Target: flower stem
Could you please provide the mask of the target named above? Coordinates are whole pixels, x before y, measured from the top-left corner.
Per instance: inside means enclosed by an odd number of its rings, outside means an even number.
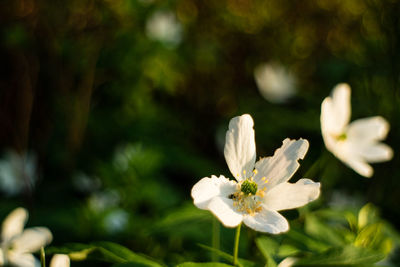
[[[213,221],[212,240],[212,247],[217,250],[221,249],[220,248],[220,227],[219,222],[217,218],[213,217]],[[214,251],[212,254],[212,261],[214,262],[218,262],[219,260],[218,254]]]
[[[40,253],[41,267],[45,267],[46,263],[45,265],[45,254],[44,247],[41,247]]]
[[[236,266],[237,266],[238,260],[238,255],[239,241],[241,225],[241,223],[237,226],[236,230],[235,239],[233,255],[233,265]]]

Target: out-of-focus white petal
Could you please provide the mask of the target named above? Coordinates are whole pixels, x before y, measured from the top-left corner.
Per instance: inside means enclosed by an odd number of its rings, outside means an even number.
[[[335,124],[336,122],[338,128],[344,129],[347,124],[349,123],[351,114],[351,104],[350,100],[351,90],[349,85],[345,83],[341,83],[336,86],[333,90],[332,95],[332,102],[335,114]]]
[[[4,256],[3,249],[0,248],[0,266],[3,266],[4,264]]]
[[[257,172],[254,178],[259,185],[263,184],[262,178],[264,177],[268,180],[267,187],[267,191],[273,188],[276,185],[288,181],[297,170],[300,165],[298,161],[299,159],[303,159],[308,149],[309,145],[308,141],[304,139],[295,140],[291,140],[288,138],[283,141],[282,146],[276,150],[273,156],[260,159],[256,164],[255,168]]]
[[[348,141],[360,143],[378,141],[386,138],[388,132],[390,127],[389,123],[382,117],[378,116],[373,117],[365,118],[353,121],[348,127],[347,134]]]
[[[332,96],[325,98],[321,106],[321,129],[323,133],[327,133],[335,135],[341,135],[349,122],[351,114],[351,110],[350,95],[351,91],[349,85],[343,83],[337,85],[332,92]]]
[[[373,169],[368,163],[357,157],[353,157],[355,156],[352,157],[342,161],[355,171],[361,175],[365,177],[371,177],[373,174]]]
[[[228,198],[218,197],[214,197],[210,202],[208,205],[208,209],[219,219],[224,226],[229,227],[235,227],[241,223],[243,219],[243,215],[239,212],[236,211],[233,205],[233,201],[232,200]]]
[[[277,211],[282,210],[291,209],[303,206],[312,201],[318,198],[320,191],[320,183],[316,183],[309,179],[301,179],[294,184],[292,183],[281,183],[279,184],[269,191],[268,191],[263,200],[264,205],[270,210],[275,210]]]
[[[38,251],[41,247],[45,246],[50,243],[52,239],[52,235],[50,231],[45,227],[35,227],[31,228],[25,229],[23,233],[15,239],[14,239],[12,243],[12,247],[15,252],[22,253],[29,253]]]
[[[226,134],[226,138],[224,152],[225,158],[229,168],[234,177],[239,181],[245,178],[252,176],[252,171],[253,171],[256,158],[256,153],[255,136],[253,126],[254,125],[253,120],[251,116],[247,114],[241,116],[235,117],[231,119],[229,125],[229,129]]]
[[[293,95],[294,95],[296,90],[295,85],[295,77],[283,66],[279,64],[275,63],[265,63],[256,67],[254,71],[254,75],[258,89],[262,96],[267,100],[276,103],[282,103],[289,99]]]
[[[14,210],[7,216],[3,222],[2,227],[2,240],[7,242],[9,241],[14,237],[22,233],[24,227],[28,218],[28,213],[26,209],[19,207]]]
[[[40,263],[32,254],[28,253],[19,253],[11,251],[8,254],[8,259],[11,266],[20,267],[40,267]]]
[[[285,259],[281,262],[279,264],[277,267],[290,267],[294,265],[297,260],[298,259],[293,257],[289,257]]]
[[[393,156],[393,151],[388,145],[381,143],[376,143],[378,144],[373,144],[363,147],[360,152],[361,155],[367,162],[374,163],[382,162],[390,160]]]
[[[69,267],[70,265],[70,260],[68,256],[64,254],[55,254],[52,259],[50,263],[50,267]]]
[[[146,23],[146,34],[152,39],[167,43],[176,46],[181,40],[182,30],[182,26],[176,18],[175,13],[168,11],[157,11],[152,14]]]
[[[243,221],[247,226],[255,230],[260,232],[264,232],[273,234],[277,234],[288,231],[289,227],[287,220],[283,216],[277,212],[268,209],[263,205],[261,211],[253,215],[244,215]]]
[[[230,180],[221,175],[221,176],[217,177],[213,175],[211,178],[206,177],[202,179],[193,186],[191,193],[191,195],[194,201],[195,206],[201,209],[207,209],[209,203],[214,197],[218,196],[222,196],[227,197],[231,194],[235,192],[236,188],[236,182]]]

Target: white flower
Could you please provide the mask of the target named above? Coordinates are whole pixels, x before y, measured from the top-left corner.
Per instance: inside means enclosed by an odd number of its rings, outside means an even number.
[[[36,179],[36,158],[34,154],[25,152],[20,154],[14,151],[9,151],[3,160],[0,160],[0,187],[2,191],[6,194],[12,196],[18,194],[25,189],[32,190],[34,186]]]
[[[295,85],[295,77],[283,66],[279,64],[275,63],[263,63],[255,68],[254,75],[256,83],[258,87],[259,91],[264,98],[269,101],[275,103],[282,103],[286,101],[295,94],[296,90]]]
[[[389,128],[389,124],[384,118],[377,116],[366,118],[356,120],[349,124],[351,113],[351,107],[350,98],[351,90],[348,84],[339,84],[333,89],[332,96],[326,97],[322,103],[321,108],[321,129],[326,148],[334,154],[338,158],[362,176],[369,177],[373,176],[373,168],[367,163],[376,163],[390,160],[393,156],[393,152],[391,148],[385,144],[378,142],[386,138]]]
[[[281,148],[275,151],[274,156],[262,158],[256,163],[256,150],[252,117],[246,114],[232,119],[229,124],[229,129],[226,134],[226,140],[224,153],[228,166],[236,181],[230,180],[221,175],[218,177],[214,176],[202,178],[192,189],[191,194],[194,200],[194,204],[199,208],[209,210],[227,227],[235,227],[243,221],[247,226],[261,232],[266,232],[276,234],[287,231],[289,227],[287,220],[277,211],[300,207],[318,198],[320,190],[320,184],[307,179],[301,179],[295,184],[287,182],[299,167],[298,160],[303,158],[308,149],[308,141],[303,139],[297,140],[285,139]]]
[[[146,34],[152,39],[167,43],[167,44],[176,45],[181,41],[181,35],[182,29],[181,24],[177,21],[176,17],[173,12],[167,11],[158,11],[151,15],[146,24]]]
[[[70,260],[68,256],[64,254],[55,254],[52,259],[50,263],[50,267],[69,267],[70,265]]]
[[[0,266],[10,264],[13,266],[22,267],[35,267],[40,265],[39,261],[31,254],[37,251],[42,247],[51,242],[52,238],[51,232],[46,227],[34,227],[23,230],[28,217],[28,212],[23,208],[17,208],[9,214],[3,222],[1,236],[0,261]]]

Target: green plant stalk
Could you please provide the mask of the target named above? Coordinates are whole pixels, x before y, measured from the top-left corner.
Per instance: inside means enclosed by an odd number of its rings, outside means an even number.
[[[240,223],[236,229],[235,239],[233,255],[233,265],[236,266],[237,266],[238,262],[238,255],[239,241],[241,225]]]
[[[45,254],[44,247],[41,247],[40,253],[41,267],[45,267],[46,266],[45,261]]]
[[[213,224],[212,237],[212,247],[217,250],[221,249],[220,248],[220,227],[218,219],[213,216]],[[219,260],[218,254],[215,252],[213,252],[212,255],[212,261],[214,262],[218,262]]]

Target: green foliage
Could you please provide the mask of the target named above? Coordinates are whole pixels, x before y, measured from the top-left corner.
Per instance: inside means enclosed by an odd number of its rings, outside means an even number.
[[[296,262],[294,266],[372,266],[372,264],[377,262],[383,259],[385,255],[379,252],[375,252],[367,249],[358,248],[353,246],[344,246],[346,247],[334,248],[329,249],[323,253],[315,254],[311,257],[305,258],[300,260]]]
[[[90,244],[69,244],[64,247],[60,248],[50,248],[48,251],[51,253],[58,253],[67,254],[72,261],[77,261],[94,260],[107,262],[112,263],[118,263],[123,265],[116,265],[118,266],[125,266],[124,264],[128,264],[126,266],[140,266],[157,267],[161,267],[162,265],[153,260],[148,257],[137,254],[125,247],[115,243],[109,242],[97,242]]]
[[[30,211],[29,225],[49,227],[54,237],[52,245],[61,249],[45,249],[51,253],[68,253],[75,261],[71,265],[94,266],[112,264],[116,266],[163,266],[160,261],[172,266],[225,266],[210,262],[209,252],[217,253],[229,266],[233,256],[222,251],[231,251],[234,234],[231,229],[221,228],[221,250],[195,244],[212,244],[211,213],[194,207],[190,195],[191,188],[198,180],[211,174],[230,176],[223,154],[225,133],[230,117],[249,112],[256,122],[258,155],[270,156],[284,138],[307,138],[311,146],[292,182],[303,176],[322,182],[321,199],[310,207],[284,213],[291,227],[289,232],[276,236],[265,235],[243,228],[240,246],[240,266],[263,264],[274,267],[286,257],[297,257],[301,266],[336,265],[370,265],[382,258],[393,265],[400,265],[399,251],[400,199],[400,157],[396,156],[391,162],[374,164],[374,177],[369,180],[363,179],[325,150],[320,131],[320,104],[336,83],[347,82],[352,86],[352,119],[378,115],[386,118],[391,126],[386,142],[397,152],[400,142],[400,52],[400,0],[331,0],[327,1],[191,0],[108,0],[102,1],[80,0],[39,1],[35,0],[6,0],[0,3],[0,57],[2,61],[0,76],[0,153],[10,150],[34,152],[38,158],[34,186],[29,184],[23,173],[21,194],[11,196],[2,187],[1,216],[17,206],[29,207]],[[263,97],[254,79],[254,70],[261,63],[280,65],[295,76],[295,94],[285,102],[277,103]],[[159,14],[172,16],[172,25],[179,25],[172,37],[152,35],[149,24]],[[331,204],[336,192],[351,196],[341,198],[340,209]],[[109,240],[114,243],[96,243],[95,240]],[[248,193],[255,193],[255,188],[243,188]]]
[[[206,263],[198,263],[190,262],[187,262],[179,264],[175,267],[225,267],[234,266],[232,265],[228,265],[228,264],[212,262]]]

